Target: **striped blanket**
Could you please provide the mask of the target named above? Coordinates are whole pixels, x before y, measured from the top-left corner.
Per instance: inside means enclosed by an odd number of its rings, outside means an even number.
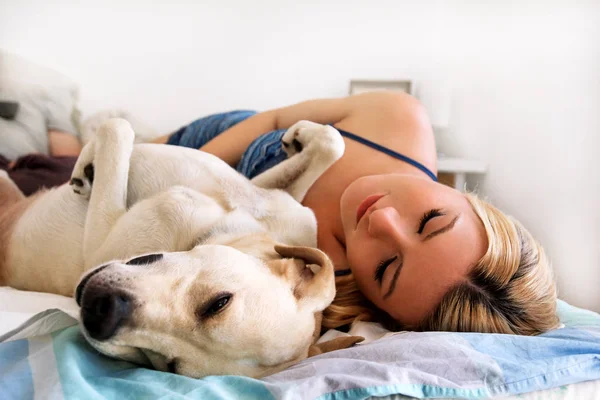
[[[56,308],[38,314],[16,329],[0,337],[0,399],[88,399],[121,398],[216,399],[225,398],[248,399],[355,399],[396,394],[421,398],[447,397],[473,399],[524,393],[585,381],[600,379],[600,315],[559,302],[559,314],[565,327],[536,337],[469,333],[430,332],[426,333],[406,332],[383,334],[382,327],[364,323],[356,328],[378,333],[379,339],[347,349],[310,358],[284,371],[260,380],[236,376],[213,376],[197,379],[141,368],[132,364],[107,358],[98,353],[84,341],[74,318]]]

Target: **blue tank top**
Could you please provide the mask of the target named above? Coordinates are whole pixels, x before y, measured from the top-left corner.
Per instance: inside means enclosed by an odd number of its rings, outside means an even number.
[[[197,120],[181,128],[169,137],[168,144],[189,147],[198,149],[224,131],[235,125],[256,114],[256,111],[241,110],[211,115]],[[276,130],[260,136],[253,141],[243,154],[241,159],[236,168],[242,174],[251,179],[288,158],[281,145],[281,138],[287,130]],[[413,159],[376,143],[346,131],[336,128],[342,136],[372,148],[387,155],[407,163],[422,171],[429,176],[432,180],[437,181],[436,175],[424,165]]]

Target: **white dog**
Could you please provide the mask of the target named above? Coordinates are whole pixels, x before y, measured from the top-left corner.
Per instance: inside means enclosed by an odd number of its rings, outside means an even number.
[[[258,377],[274,373],[306,357],[320,325],[319,313],[330,304],[335,294],[333,266],[325,254],[316,249],[316,223],[313,212],[299,203],[312,183],[344,153],[344,141],[333,127],[302,121],[290,128],[281,140],[290,158],[250,181],[214,156],[193,149],[151,144],[133,145],[134,134],[128,122],[116,119],[105,124],[83,150],[74,169],[71,183],[26,199],[5,175],[0,179],[0,283],[22,289],[74,295],[81,308],[82,331],[90,344],[107,355],[194,377],[210,374],[238,374]],[[324,346],[326,350],[350,346],[361,338],[348,338]]]

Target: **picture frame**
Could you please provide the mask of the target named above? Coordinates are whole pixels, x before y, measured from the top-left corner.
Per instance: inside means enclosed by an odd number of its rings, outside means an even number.
[[[414,87],[412,80],[350,80],[349,93],[351,95],[380,90],[387,90],[397,92],[404,92],[413,95]]]

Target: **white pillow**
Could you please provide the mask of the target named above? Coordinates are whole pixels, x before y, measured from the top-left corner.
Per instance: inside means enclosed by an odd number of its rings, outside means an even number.
[[[67,132],[76,134],[80,124],[80,113],[77,107],[79,96],[79,87],[72,79],[61,73],[51,68],[47,67],[5,50],[0,49],[0,88],[16,90],[22,90],[30,95],[33,91],[40,92],[54,104],[56,109],[60,111],[61,115],[56,115],[54,119],[66,118],[64,110],[68,110],[68,114],[69,121],[63,121],[60,125],[64,126],[71,125],[75,128],[75,132]]]
[[[38,86],[23,85],[19,87],[0,87],[0,101],[15,102],[20,105],[13,119],[0,118],[0,154],[12,160],[24,155],[34,153],[48,154],[48,130],[51,129],[73,134],[77,133],[71,122],[71,109],[66,108],[65,103],[69,102],[70,95],[64,90],[54,89],[51,96],[47,96],[47,90]]]

